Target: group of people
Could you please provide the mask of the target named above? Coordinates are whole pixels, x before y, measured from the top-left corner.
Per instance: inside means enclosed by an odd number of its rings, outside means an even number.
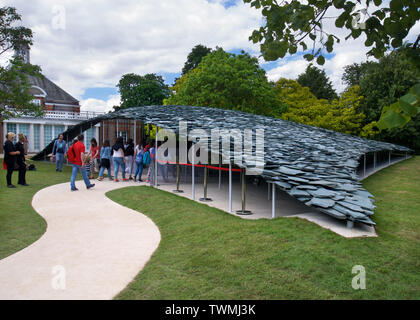
[[[25,149],[24,144],[27,140],[26,136],[21,133],[18,136],[18,140],[15,144],[14,142],[16,134],[10,131],[6,136],[6,140],[3,147],[4,153],[4,163],[6,167],[7,171],[6,178],[8,188],[16,188],[16,186],[12,184],[12,175],[14,170],[19,170],[18,179],[18,184],[24,186],[29,186],[26,182],[26,176],[27,164],[25,158]]]
[[[109,140],[105,140],[100,149],[96,139],[92,137],[89,152],[85,152],[85,147],[83,143],[84,135],[79,135],[76,142],[73,143],[68,152],[74,152],[75,156],[71,161],[73,168],[71,182],[71,190],[74,191],[78,190],[74,184],[78,172],[80,172],[88,189],[92,188],[96,184],[91,184],[90,179],[94,179],[94,174],[95,168],[99,173],[98,180],[103,181],[105,170],[107,170],[108,179],[115,182],[119,182],[119,172],[121,168],[121,177],[122,181],[128,181],[130,180],[142,182],[142,177],[145,167],[147,167],[147,174],[146,183],[153,183],[154,179],[154,164],[156,151],[155,146],[155,141],[146,142],[135,145],[133,139],[128,139],[125,144],[122,137],[118,137],[111,147]],[[61,171],[64,158],[57,154],[67,150],[61,134],[54,144],[53,149],[53,153],[56,157],[56,171]],[[113,177],[111,173],[112,165],[114,169]]]

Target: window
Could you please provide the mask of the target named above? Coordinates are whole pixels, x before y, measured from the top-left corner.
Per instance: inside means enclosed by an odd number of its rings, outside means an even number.
[[[91,128],[85,131],[85,143],[86,147],[90,146],[91,139],[94,137],[97,139],[95,140],[98,140],[97,137],[95,137],[96,132],[96,128],[94,127]]]
[[[28,124],[19,124],[18,127],[18,133],[21,133],[27,137],[28,141],[28,150],[29,150],[33,147],[29,145],[30,137],[29,132],[30,125]]]
[[[33,125],[34,135],[34,150],[40,150],[40,126],[39,124],[35,124]]]
[[[7,133],[12,132],[16,134],[14,142],[17,142],[17,128],[16,124],[12,123],[7,123]]]
[[[53,139],[53,134],[52,130],[54,128],[50,125],[44,125],[44,147],[46,147]]]
[[[39,99],[35,99],[31,100],[31,102],[32,103],[39,106],[41,105],[41,100]]]
[[[59,134],[64,132],[64,126],[62,125],[55,125],[54,128],[54,138],[58,138],[58,136]]]

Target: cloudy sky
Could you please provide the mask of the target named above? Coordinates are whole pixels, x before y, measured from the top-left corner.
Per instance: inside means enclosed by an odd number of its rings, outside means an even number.
[[[2,2],[2,6],[15,6],[23,18],[23,25],[32,29],[34,33],[34,44],[31,50],[31,62],[41,66],[44,74],[80,101],[83,110],[98,111],[107,111],[119,103],[119,95],[115,86],[123,74],[132,72],[137,74],[156,73],[163,76],[167,84],[172,84],[174,78],[179,76],[188,54],[195,45],[200,44],[213,48],[218,46],[232,53],[239,53],[242,49],[254,56],[259,56],[259,46],[253,44],[248,39],[253,30],[259,27],[263,22],[260,12],[239,0],[108,0],[7,0]],[[344,88],[341,80],[342,70],[345,65],[366,60],[366,49],[363,44],[363,38],[336,45],[333,55],[328,56],[324,67],[336,90],[340,93]],[[304,71],[308,63],[300,55],[268,63],[260,59],[261,66],[266,70],[268,78],[274,81],[281,77],[295,78]],[[420,22],[411,31],[407,38],[412,39],[420,32]],[[329,15],[334,15],[333,10]]]

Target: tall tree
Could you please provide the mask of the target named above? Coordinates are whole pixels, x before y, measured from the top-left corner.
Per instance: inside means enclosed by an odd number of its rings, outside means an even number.
[[[194,47],[188,55],[187,57],[187,61],[186,61],[182,70],[182,75],[186,74],[186,73],[195,68],[196,68],[201,61],[203,57],[204,57],[212,51],[212,49],[207,47],[200,44]]]
[[[367,62],[363,62],[359,64],[358,63],[354,63],[350,65],[348,65],[344,67],[344,72],[342,76],[342,81],[346,84],[348,88],[355,85],[359,85],[362,78],[365,76],[368,71],[370,66],[374,66],[376,62],[372,62],[368,61]]]
[[[41,77],[40,71],[40,67],[29,64],[29,61],[25,61],[20,55],[15,54],[9,62],[8,66],[0,66],[0,116],[4,119],[11,117],[18,117],[24,114],[29,114],[42,115],[42,106],[32,103],[33,96],[30,93],[30,84],[28,79],[28,75]],[[31,29],[21,26],[14,26],[15,23],[21,20],[21,17],[13,7],[2,7],[0,10],[0,56],[10,51],[21,52],[28,49],[32,44],[32,33]]]
[[[300,74],[297,79],[297,82],[304,87],[308,87],[313,94],[319,99],[325,99],[331,101],[338,98],[337,94],[333,88],[331,82],[327,76],[324,70],[322,70],[311,64],[306,68],[304,73]]]
[[[163,78],[155,74],[147,74],[143,76],[131,73],[123,75],[118,84],[117,84],[121,97],[121,105],[118,109],[151,105],[162,105],[164,99],[168,97],[170,93],[169,87],[164,82]]]
[[[259,66],[258,60],[245,53],[237,55],[225,52],[223,49],[220,48],[205,56],[197,67],[181,77],[172,88],[173,92],[170,98],[165,100],[165,104],[179,104],[212,107],[237,110],[264,115],[277,116],[281,114],[283,107],[273,90],[271,85],[267,80],[265,71]]]

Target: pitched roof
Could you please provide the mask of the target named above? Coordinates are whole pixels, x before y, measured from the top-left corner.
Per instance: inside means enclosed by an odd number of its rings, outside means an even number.
[[[57,103],[64,104],[79,105],[79,101],[72,96],[50,80],[44,76],[42,77],[28,76],[29,81],[31,85],[39,87],[44,90],[47,94],[45,98],[45,102],[50,103]],[[32,88],[30,92],[33,94],[39,94],[39,90]]]

